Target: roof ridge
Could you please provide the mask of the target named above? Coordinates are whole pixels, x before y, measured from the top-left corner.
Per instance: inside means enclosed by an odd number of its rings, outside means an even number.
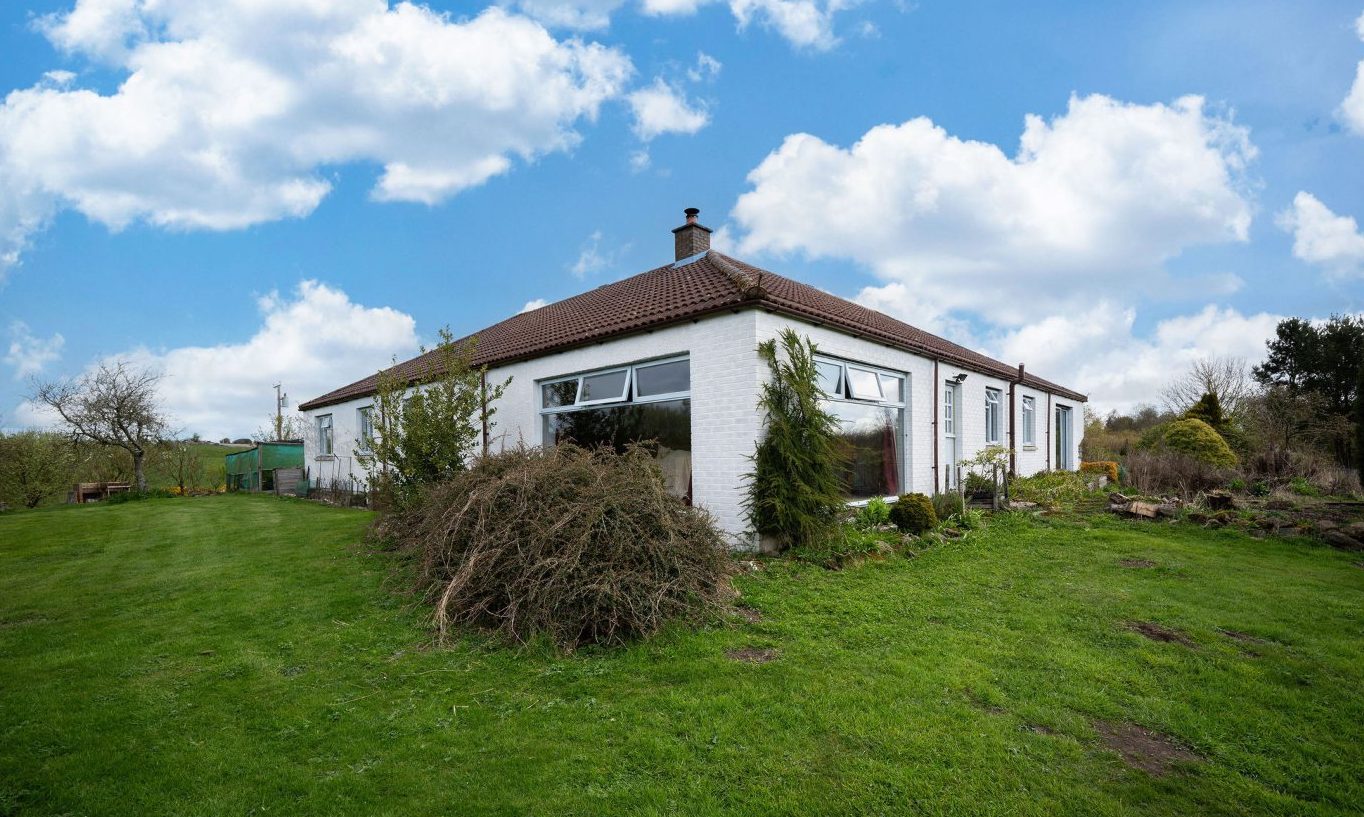
[[[755,267],[757,275],[751,276],[737,265],[736,261],[714,250],[708,250],[706,256],[712,263],[724,273],[735,286],[740,296],[747,300],[759,300],[766,299],[768,294],[762,283],[763,274],[767,271]]]

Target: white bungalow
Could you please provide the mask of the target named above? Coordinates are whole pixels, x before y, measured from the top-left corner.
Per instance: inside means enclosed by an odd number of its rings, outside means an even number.
[[[790,326],[816,342],[829,408],[840,418],[854,458],[845,475],[848,500],[950,489],[958,478],[957,463],[992,444],[1011,448],[1016,473],[1077,468],[1084,395],[911,326],[881,313],[710,250],[710,229],[697,223],[697,209],[686,210],[686,223],[675,230],[675,262],[514,317],[479,331],[475,364],[488,366],[490,383],[513,378],[498,404],[489,445],[551,444],[568,439],[587,445],[657,439],[661,466],[674,491],[710,511],[741,547],[756,544],[742,510],[751,455],[764,430],[756,402],[768,369],[757,353],[758,345]],[[377,379],[373,375],[300,405],[313,427],[306,441],[306,463],[315,484],[338,478],[364,481],[362,440],[369,438],[368,417]],[[427,355],[397,365],[396,374],[411,378],[431,360]]]

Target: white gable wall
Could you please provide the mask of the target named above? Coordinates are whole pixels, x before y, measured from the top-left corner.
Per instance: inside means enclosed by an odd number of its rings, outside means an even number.
[[[754,546],[742,508],[751,456],[762,431],[757,406],[760,387],[769,375],[756,350],[758,343],[776,337],[788,326],[813,339],[823,354],[908,375],[904,449],[908,454],[902,491],[932,493],[943,485],[943,469],[934,470],[933,435],[938,432],[943,383],[965,370],[945,364],[938,365],[939,390],[935,401],[933,363],[930,359],[843,332],[759,310],[722,313],[686,323],[507,365],[489,372],[490,384],[513,378],[496,408],[492,438],[494,449],[523,443],[533,446],[543,444],[537,381],[598,369],[685,354],[691,358],[693,500],[711,512],[739,546]],[[316,485],[334,478],[364,480],[365,471],[355,457],[359,409],[372,403],[368,397],[306,412],[311,426],[305,438],[306,462]],[[1019,386],[1015,406],[1019,473],[1028,474],[1046,469],[1052,422],[1046,393]],[[1001,444],[1008,445],[1009,381],[967,371],[958,411],[963,460],[985,447],[985,388],[1000,388],[1004,415]],[[1037,397],[1037,443],[1033,449],[1022,448],[1021,395]],[[319,457],[315,418],[327,414],[333,417],[334,457]],[[1081,403],[1053,397],[1050,403],[1072,406],[1074,462],[1078,467],[1078,443],[1082,426]]]

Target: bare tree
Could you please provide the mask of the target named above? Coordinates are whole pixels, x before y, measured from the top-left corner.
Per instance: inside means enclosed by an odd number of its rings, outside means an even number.
[[[103,363],[99,368],[76,379],[35,384],[33,399],[53,409],[76,439],[87,439],[101,446],[122,448],[132,456],[137,490],[146,491],[144,458],[149,448],[161,439],[167,424],[158,406],[157,387],[162,377],[160,373],[137,368],[123,361],[111,364]]]
[[[1177,414],[1184,413],[1205,394],[1215,394],[1226,415],[1235,416],[1242,410],[1244,401],[1256,392],[1245,359],[1230,357],[1212,357],[1197,360],[1181,375],[1167,385],[1162,391],[1162,398],[1168,410]]]
[[[268,426],[261,426],[252,434],[252,439],[257,442],[262,442],[302,440],[309,425],[306,417],[298,413],[270,415]]]

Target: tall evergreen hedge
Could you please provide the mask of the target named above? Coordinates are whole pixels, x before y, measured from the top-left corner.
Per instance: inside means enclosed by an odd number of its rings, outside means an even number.
[[[757,349],[772,375],[763,388],[757,405],[766,417],[766,433],[752,457],[754,469],[748,476],[749,492],[744,505],[755,531],[776,540],[780,548],[811,545],[830,535],[846,505],[839,473],[845,459],[838,446],[838,420],[819,404],[822,397],[814,358],[816,344],[789,328],[777,339],[765,341]]]

